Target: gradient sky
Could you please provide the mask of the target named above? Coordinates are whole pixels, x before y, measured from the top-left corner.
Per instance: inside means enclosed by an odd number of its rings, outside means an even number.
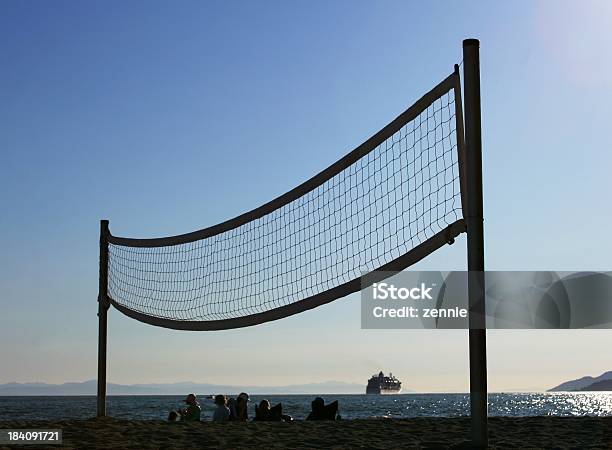
[[[453,70],[453,64],[461,62],[461,40],[472,36],[481,40],[486,263],[490,270],[611,270],[610,208],[612,153],[612,1],[418,2],[390,1],[270,2],[4,1],[0,4],[0,303],[0,381],[80,381],[96,377],[98,244],[99,220],[106,217],[116,235],[142,237],[178,234],[211,225],[258,206],[310,177],[362,142]],[[121,383],[192,381],[218,383],[275,385],[332,380],[364,383],[375,370],[393,371],[408,389],[431,392],[468,390],[467,331],[402,331],[360,330],[359,296],[351,296],[318,309],[269,324],[222,332],[182,332],[146,326],[110,310],[108,380]],[[567,379],[612,370],[612,330],[536,331],[488,331],[489,385],[492,391],[545,389]],[[466,268],[465,236],[417,265],[424,270],[461,270]]]

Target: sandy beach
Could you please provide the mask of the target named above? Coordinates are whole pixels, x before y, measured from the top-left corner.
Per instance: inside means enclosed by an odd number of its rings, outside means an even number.
[[[432,418],[345,420],[334,422],[314,422],[298,421],[291,423],[260,422],[214,424],[209,422],[193,423],[172,423],[157,421],[131,421],[105,418],[76,421],[33,422],[15,421],[0,422],[0,428],[61,428],[63,432],[63,448],[148,448],[296,448],[329,448],[340,449],[363,448],[381,449],[388,448],[469,448],[466,439],[469,428],[469,418]],[[495,448],[612,448],[612,417],[548,417],[504,418],[496,417],[490,419],[490,447]],[[45,448],[41,446],[27,446],[31,448]]]

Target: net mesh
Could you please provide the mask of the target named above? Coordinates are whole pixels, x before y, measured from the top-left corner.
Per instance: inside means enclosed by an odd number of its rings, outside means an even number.
[[[357,278],[399,257],[459,219],[461,212],[454,91],[451,89],[432,102],[416,117],[363,157],[308,193],[262,217],[212,237],[183,244],[155,247],[135,247],[109,243],[108,295],[117,303],[135,311],[159,318],[183,321],[203,321],[236,318],[267,311],[305,299]]]

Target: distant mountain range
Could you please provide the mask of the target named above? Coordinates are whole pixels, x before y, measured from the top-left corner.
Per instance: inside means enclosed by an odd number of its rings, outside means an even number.
[[[565,382],[549,390],[549,392],[568,391],[612,391],[612,371],[608,371],[597,377],[586,376],[578,379]]]
[[[596,382],[590,385],[585,388],[581,389],[581,391],[612,391],[612,379],[607,379],[609,380],[604,380]]]
[[[108,383],[106,392],[110,395],[185,395],[192,392],[198,395],[207,395],[220,393],[229,394],[236,394],[244,391],[253,394],[365,394],[365,385],[335,381],[327,382],[281,386],[237,386],[187,382],[161,384],[139,384],[127,385]],[[12,383],[0,384],[0,396],[45,396],[96,395],[97,387],[96,379],[83,382],[71,382],[60,384],[34,383]]]

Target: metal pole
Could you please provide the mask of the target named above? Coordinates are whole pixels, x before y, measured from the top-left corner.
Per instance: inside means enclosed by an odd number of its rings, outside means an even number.
[[[108,220],[101,220],[100,227],[100,244],[99,277],[98,311],[99,323],[98,348],[98,369],[97,392],[97,416],[101,417],[106,415],[106,370],[107,348],[107,312],[110,305],[107,298],[108,258],[108,248],[109,224]]]
[[[486,355],[486,334],[484,288],[484,248],[482,162],[481,119],[480,77],[479,60],[479,41],[475,39],[463,40],[465,128],[467,187],[467,235],[468,257],[469,322],[470,396],[472,443],[474,447],[485,448],[488,444],[487,421],[487,378]]]

